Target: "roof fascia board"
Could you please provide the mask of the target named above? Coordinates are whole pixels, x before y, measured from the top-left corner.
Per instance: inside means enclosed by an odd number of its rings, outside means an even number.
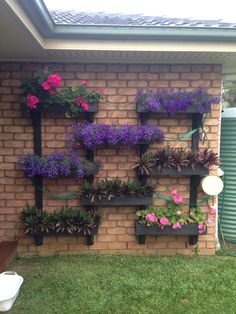
[[[19,3],[33,23],[34,23],[40,33],[45,37],[52,37],[55,30],[55,25],[51,17],[51,16],[42,0],[18,0]]]
[[[36,40],[42,47],[44,43],[44,39],[38,31],[38,29],[37,29],[32,21],[26,13],[24,9],[20,6],[18,2],[14,0],[5,0],[5,5],[7,5],[12,11],[16,16],[24,25],[29,32]]]
[[[41,34],[46,38],[76,39],[80,38],[101,39],[125,39],[123,38],[132,39],[148,39],[152,40],[156,39],[177,40],[187,40],[196,41],[194,40],[203,41],[236,41],[236,29],[203,28],[194,28],[188,27],[184,28],[170,27],[147,27],[139,26],[135,27],[119,26],[115,26],[83,25],[58,25],[54,23],[43,1],[44,0],[17,0],[26,12]]]

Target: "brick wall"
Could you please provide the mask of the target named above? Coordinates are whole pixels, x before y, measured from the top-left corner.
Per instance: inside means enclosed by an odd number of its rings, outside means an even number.
[[[22,153],[33,152],[33,133],[30,116],[19,111],[20,91],[20,78],[24,76],[32,76],[35,71],[41,68],[42,64],[8,64],[2,63],[0,67],[0,127],[1,133],[0,176],[0,241],[18,239],[18,253],[22,256],[38,255],[71,254],[82,252],[89,252],[133,254],[147,254],[170,255],[178,254],[191,255],[195,254],[194,247],[189,246],[187,237],[176,237],[172,236],[155,238],[148,237],[145,245],[139,245],[134,233],[135,208],[131,207],[109,208],[103,208],[103,220],[93,246],[87,247],[84,238],[66,237],[45,237],[43,246],[35,246],[31,237],[23,235],[22,226],[19,221],[18,216],[26,202],[34,205],[34,188],[30,179],[25,178],[17,165],[17,158]],[[99,111],[95,116],[95,122],[100,123],[137,124],[138,116],[135,110],[135,95],[138,88],[157,88],[190,90],[200,86],[206,88],[210,94],[219,95],[221,91],[221,66],[217,65],[132,65],[100,64],[52,64],[48,67],[62,75],[64,87],[76,86],[84,80],[88,80],[90,88],[104,88],[104,97],[99,106]],[[94,157],[102,162],[103,167],[95,178],[101,178],[118,176],[122,178],[135,178],[135,173],[131,169],[134,158],[138,153],[138,148],[116,149],[99,149]],[[61,116],[47,113],[43,118],[42,125],[42,138],[43,154],[64,150],[66,141],[64,136],[70,132],[70,125],[74,122]],[[191,121],[188,115],[182,115],[176,119],[163,117],[157,120],[150,120],[149,123],[157,124],[170,136],[175,137],[191,130]],[[186,198],[187,203],[189,199],[189,177],[177,178],[163,177],[158,179],[149,179],[150,182],[156,185],[156,190],[165,195],[169,195],[172,188],[177,187]],[[200,147],[209,147],[218,152],[218,134],[220,110],[220,105],[215,105],[205,124],[208,139],[204,145],[200,143]],[[78,191],[80,186],[75,180],[69,179],[44,180],[44,188],[49,191],[63,194]],[[215,251],[215,226],[208,226],[208,234],[199,236],[198,249],[198,255],[213,255]],[[80,206],[79,200],[73,199],[67,201],[53,199],[45,195],[44,200],[44,208],[50,211],[65,205]],[[174,147],[191,147],[191,138],[179,142],[174,141],[167,143]],[[156,205],[164,205],[165,201],[160,199],[155,199]],[[204,204],[201,208],[208,212],[208,204]],[[200,190],[199,199],[205,196]],[[155,149],[158,145],[153,145],[150,149]],[[158,146],[166,146],[167,142]]]

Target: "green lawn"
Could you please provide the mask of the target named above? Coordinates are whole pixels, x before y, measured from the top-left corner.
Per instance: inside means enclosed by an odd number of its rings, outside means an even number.
[[[17,300],[9,314],[51,314],[104,313],[139,313],[143,314],[150,313],[165,313],[172,314],[179,313],[227,313],[225,314],[236,313],[236,258],[222,256],[208,257],[149,257],[117,256],[82,255],[76,256],[22,259],[16,260],[11,268],[24,277],[24,282]]]

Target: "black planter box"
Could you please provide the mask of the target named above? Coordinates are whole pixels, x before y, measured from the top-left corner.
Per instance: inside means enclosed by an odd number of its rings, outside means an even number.
[[[110,200],[106,199],[100,199],[102,200],[96,199],[95,198],[95,202],[90,202],[90,201],[87,197],[83,196],[82,195],[81,200],[82,205],[87,206],[134,206],[147,206],[152,204],[152,196],[147,196],[143,197],[139,196],[116,197],[111,198]]]
[[[177,168],[172,168],[174,167],[168,168],[164,168],[163,172],[158,171],[155,169],[148,175],[151,176],[170,176],[174,177],[185,176],[205,176],[209,174],[209,170],[200,165],[196,165],[195,169],[191,169],[193,168],[191,166],[181,169],[181,171],[178,171]]]
[[[145,244],[145,238],[147,235],[158,236],[170,236],[168,235],[177,236],[189,236],[189,244],[193,245],[197,243],[198,239],[198,235],[206,234],[207,232],[207,228],[204,232],[200,233],[199,232],[198,228],[198,224],[193,224],[183,225],[181,229],[173,229],[172,226],[165,226],[163,230],[158,226],[156,225],[148,226],[141,224],[140,223],[136,221],[135,226],[135,232],[138,237],[139,235],[139,244]]]
[[[82,236],[84,235],[83,232],[77,233],[71,233],[73,234],[67,233],[61,233],[53,232],[47,233],[39,232],[32,235],[33,236],[35,245],[39,246],[43,245],[43,240],[44,236],[51,236],[49,237],[56,236],[73,236],[78,237],[82,235]],[[96,228],[92,229],[90,234],[85,235],[87,245],[93,245],[94,243],[94,235],[97,235],[98,233],[98,227],[94,227]]]
[[[160,113],[163,114],[167,114],[165,110],[162,108],[160,108],[160,110],[155,112],[151,112],[147,111],[144,109],[144,105],[140,104],[136,104],[136,112],[141,113],[152,114],[156,114]],[[198,113],[199,115],[199,112],[195,107],[191,106],[186,109],[188,110],[183,110],[177,111],[176,115],[177,114],[182,114],[187,113],[191,114],[192,113]],[[209,113],[211,109],[210,107],[206,109],[205,109],[203,113]],[[176,114],[172,115],[175,116],[175,115]]]
[[[59,104],[51,104],[49,107],[40,109],[40,112],[44,112],[63,113],[67,111],[70,105],[66,104],[62,106]],[[85,111],[86,110],[81,111],[81,113],[85,113],[98,112],[98,104],[89,104],[89,109]]]

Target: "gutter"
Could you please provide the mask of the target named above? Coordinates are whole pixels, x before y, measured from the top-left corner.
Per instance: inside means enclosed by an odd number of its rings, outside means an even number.
[[[92,39],[125,39],[156,40],[160,39],[163,40],[208,41],[227,41],[236,42],[236,29],[222,28],[212,28],[174,27],[148,27],[140,26],[130,27],[126,26],[96,25],[59,25],[54,23],[49,12],[44,4],[43,0],[17,0],[44,38],[59,39],[77,39],[81,38]]]

